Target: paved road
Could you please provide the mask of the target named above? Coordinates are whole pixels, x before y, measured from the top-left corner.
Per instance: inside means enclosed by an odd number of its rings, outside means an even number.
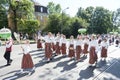
[[[57,56],[49,63],[45,63],[43,59],[44,59],[44,51],[38,51],[36,47],[36,44],[31,44],[32,52],[31,54],[36,68],[35,70],[36,71],[32,73],[29,77],[27,73],[20,74],[16,74],[16,72],[20,71],[22,56],[22,51],[20,47],[20,45],[14,45],[13,48],[14,51],[10,54],[12,54],[11,56],[13,60],[11,66],[9,66],[5,67],[4,65],[6,64],[6,60],[4,60],[3,56],[5,48],[4,46],[0,47],[0,80],[89,80],[120,80],[120,48],[112,46],[109,47],[108,52],[108,57],[106,61],[101,61],[100,57],[99,56],[99,61],[98,65],[100,65],[96,68],[97,67],[88,67],[88,58],[84,57],[82,57],[82,61],[77,63],[73,60],[71,60],[67,57],[63,57],[62,55]],[[97,54],[100,56],[100,53]]]

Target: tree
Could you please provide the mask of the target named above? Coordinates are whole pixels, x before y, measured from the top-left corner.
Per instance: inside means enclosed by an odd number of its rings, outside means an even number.
[[[31,38],[35,32],[36,33],[39,29],[39,26],[40,24],[38,20],[30,20],[26,19],[25,21],[25,19],[21,19],[18,23],[19,24],[18,31],[24,33],[28,33],[30,36]]]
[[[98,33],[99,34],[106,33],[110,31],[112,27],[112,14],[109,10],[105,9],[102,7],[96,7],[96,8],[93,14],[92,13],[91,23],[89,28],[93,28],[91,29],[92,31],[90,32]]]
[[[83,20],[84,24],[86,24],[86,28],[88,32],[91,31],[89,27],[90,27],[91,19],[92,15],[94,11],[94,7],[90,6],[91,7],[88,7],[85,9],[81,7],[78,9],[77,16],[78,18],[82,18],[84,21]]]
[[[0,0],[0,29],[4,27],[4,26],[7,27],[7,15],[6,4],[6,0]]]
[[[88,26],[88,22],[87,24],[86,20],[83,20],[85,19],[75,17],[74,19],[73,17],[74,21],[72,21],[72,26],[71,31],[72,29],[72,35],[76,36],[75,37],[79,34],[78,29],[82,28],[86,28]]]
[[[61,16],[61,24],[60,22],[61,26],[61,33],[66,35],[66,37],[69,37],[70,36],[72,31],[71,28],[72,28],[71,23],[72,25],[72,20],[69,15],[68,15],[64,13],[62,13]]]
[[[91,7],[88,7],[85,9],[86,13],[86,20],[89,24],[91,21],[92,14],[94,11],[94,7],[90,6]]]
[[[34,17],[34,12],[33,14],[34,10],[34,7],[32,2],[28,0],[22,0],[18,1],[14,0],[9,0],[8,5],[9,3],[9,9],[8,16],[9,16],[8,20],[8,24],[12,31],[13,33],[14,31],[17,32],[17,29],[19,25],[17,24],[18,22],[21,18],[24,19],[33,19]]]
[[[120,25],[120,8],[118,9],[112,13],[112,19],[113,27],[113,31],[117,30]]]
[[[60,32],[60,26],[61,28],[60,23],[61,19],[60,18],[60,14],[53,14],[49,15],[48,23],[47,26],[44,31],[49,31],[55,33]]]
[[[61,8],[60,4],[55,5],[53,2],[49,2],[47,6],[49,14],[53,14],[60,13],[61,12]]]

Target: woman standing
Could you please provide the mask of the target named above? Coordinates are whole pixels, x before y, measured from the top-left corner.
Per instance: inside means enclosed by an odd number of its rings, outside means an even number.
[[[101,44],[102,49],[101,50],[101,56],[102,60],[105,60],[107,56],[107,52],[108,46],[107,39],[104,39],[102,43]]]
[[[76,60],[79,61],[80,61],[80,57],[82,50],[82,44],[83,40],[82,42],[82,37],[78,35],[77,37],[76,44]]]
[[[91,40],[89,44],[89,54],[90,52],[89,58],[89,62],[90,66],[94,65],[94,63],[96,67],[97,61],[98,56],[97,58],[98,47],[98,43],[95,39],[95,36],[93,36],[92,35]]]
[[[86,36],[83,42],[84,46],[83,44],[83,53],[86,57],[88,53],[89,40],[87,36]]]
[[[74,37],[72,36],[70,36],[69,46],[69,50],[68,57],[72,58],[70,59],[75,58],[75,47],[74,42],[75,44],[74,39]]]
[[[45,58],[47,58],[47,63],[49,63],[52,58],[52,33],[50,32],[48,32],[48,34],[45,38]]]
[[[63,37],[61,40],[61,52],[63,56],[66,56],[66,42],[67,44],[66,36],[65,35],[61,36]]]
[[[55,55],[60,55],[61,54],[60,49],[60,41],[61,37],[59,33],[58,32],[56,39],[55,38],[56,44],[55,48],[56,47],[55,53],[57,54]]]

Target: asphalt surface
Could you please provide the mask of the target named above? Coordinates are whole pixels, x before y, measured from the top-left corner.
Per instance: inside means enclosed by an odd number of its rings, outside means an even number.
[[[67,57],[61,56],[63,55],[55,56],[50,63],[46,63],[44,59],[44,50],[41,51],[36,49],[36,44],[31,44],[31,46],[32,52],[30,53],[32,57],[33,61],[35,65],[35,71],[30,75],[28,75],[27,71],[31,71],[29,70],[25,71],[24,73],[18,74],[16,73],[20,71],[21,68],[22,54],[23,56],[22,51],[20,47],[20,45],[14,45],[13,48],[13,52],[11,53],[11,57],[13,60],[12,64],[9,66],[5,66],[6,62],[6,61],[3,57],[5,50],[5,46],[1,46],[0,49],[0,80],[120,80],[120,48],[113,45],[108,48],[108,56],[106,60],[107,61],[102,61],[100,57],[100,53],[98,53],[98,67],[87,67],[89,66],[88,62],[89,58],[89,55],[86,56],[88,57],[82,56],[81,57],[81,61],[79,62],[75,62],[75,59],[71,60]]]

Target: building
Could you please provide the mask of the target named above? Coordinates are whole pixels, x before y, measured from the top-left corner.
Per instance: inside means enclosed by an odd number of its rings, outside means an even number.
[[[48,12],[47,7],[43,6],[38,3],[35,2],[34,4],[35,10],[35,15],[36,19],[40,21],[40,24],[41,28],[39,29],[44,29],[47,22],[48,14]]]

